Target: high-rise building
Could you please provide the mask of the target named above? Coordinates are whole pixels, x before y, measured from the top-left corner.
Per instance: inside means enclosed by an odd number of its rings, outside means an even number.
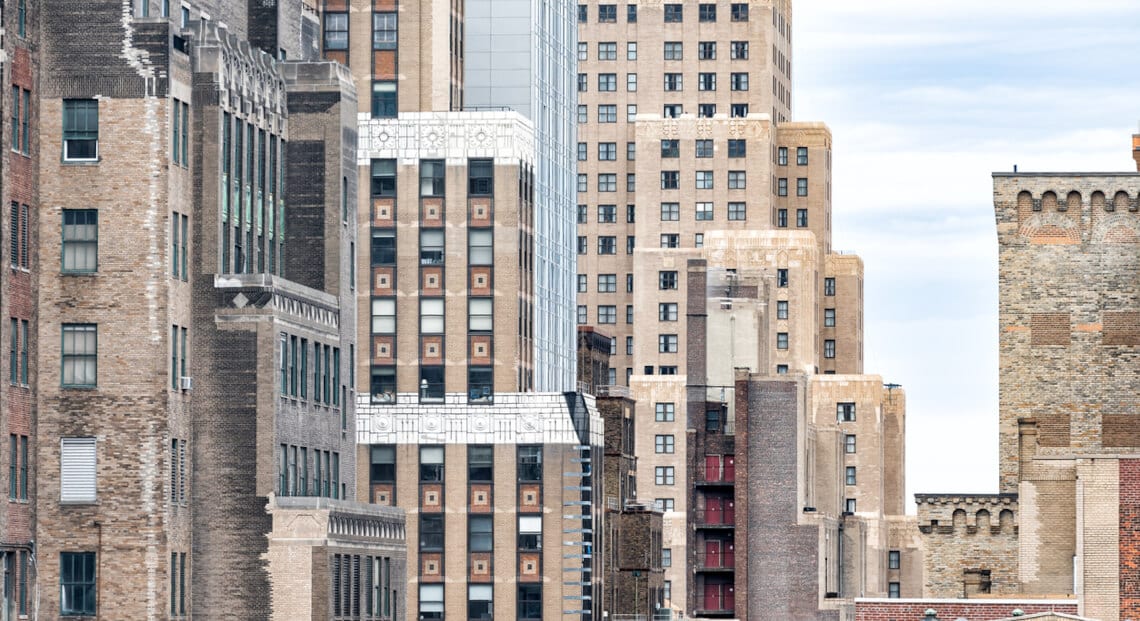
[[[565,256],[574,224],[568,207],[565,151],[573,133],[566,102],[549,96],[569,88],[573,15],[561,4],[325,0],[320,4],[323,54],[348,65],[361,98],[356,157],[360,187],[357,228],[370,245],[357,257],[358,332],[367,336],[356,355],[358,471],[357,493],[373,502],[405,508],[409,519],[407,619],[591,619],[600,617],[600,505],[595,495],[602,458],[602,422],[592,397],[573,392],[576,352],[569,298],[572,266]],[[467,90],[467,79],[485,84],[474,105]],[[508,60],[511,64],[500,80],[487,74]],[[501,92],[485,93],[488,78]]]
[[[13,123],[0,186],[12,209],[6,238],[14,252],[2,299],[15,327],[3,333],[12,351],[2,413],[12,444],[3,451],[11,493],[1,522],[5,572],[3,616],[142,618],[266,618],[395,617],[403,613],[403,597],[393,609],[393,594],[405,581],[403,515],[399,510],[355,504],[353,353],[356,345],[353,208],[356,191],[356,91],[344,67],[317,59],[317,16],[310,6],[222,1],[17,0],[6,19],[5,59],[12,58]]]

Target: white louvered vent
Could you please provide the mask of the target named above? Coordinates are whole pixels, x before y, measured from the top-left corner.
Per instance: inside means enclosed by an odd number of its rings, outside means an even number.
[[[80,503],[85,502],[94,502],[96,498],[96,438],[62,438],[61,443],[61,485],[60,501]]]

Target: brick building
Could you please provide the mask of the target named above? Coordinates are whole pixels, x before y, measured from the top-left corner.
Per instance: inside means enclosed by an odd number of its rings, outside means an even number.
[[[1014,173],[994,173],[994,201],[999,245],[1000,325],[999,495],[919,494],[919,522],[925,544],[926,597],[965,597],[989,593],[1008,597],[1069,596],[1077,598],[1079,614],[1106,621],[1134,618],[1138,612],[1135,534],[1138,469],[1135,457],[1140,437],[1135,396],[1140,390],[1137,361],[1140,333],[1137,300],[1140,290],[1140,221],[1137,217],[1140,173]],[[1133,154],[1140,170],[1140,138],[1133,137]]]
[[[13,252],[0,297],[13,326],[1,332],[10,351],[10,384],[0,396],[11,443],[3,448],[10,494],[0,514],[5,579],[3,615],[79,616],[130,619],[157,617],[393,618],[404,613],[403,515],[395,510],[377,511],[355,504],[354,421],[355,282],[356,92],[347,71],[319,58],[316,9],[301,2],[274,4],[205,0],[174,5],[163,0],[15,0],[4,13],[3,68],[12,132],[5,132],[0,194],[13,207],[3,233]],[[306,569],[281,565],[270,552],[272,542],[312,558]],[[302,610],[280,593],[308,583],[310,605]],[[284,542],[301,524],[308,519],[307,539]]]

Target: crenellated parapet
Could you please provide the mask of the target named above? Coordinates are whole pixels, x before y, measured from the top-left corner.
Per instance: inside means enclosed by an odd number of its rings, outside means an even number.
[[[982,594],[1006,594],[1016,592],[1018,585],[1018,494],[916,494],[918,512],[917,521],[925,552],[924,557],[925,597],[958,597]]]
[[[1017,494],[980,494],[972,495],[950,494],[916,494],[919,530],[924,534],[980,533],[985,534],[1016,534],[1018,526],[1016,520],[1018,507]]]

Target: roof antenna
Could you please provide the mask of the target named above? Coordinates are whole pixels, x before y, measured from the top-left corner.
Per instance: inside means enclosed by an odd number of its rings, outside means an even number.
[[[1016,173],[1018,172],[1018,166],[1019,165],[1015,164],[1013,166],[1013,172]]]

